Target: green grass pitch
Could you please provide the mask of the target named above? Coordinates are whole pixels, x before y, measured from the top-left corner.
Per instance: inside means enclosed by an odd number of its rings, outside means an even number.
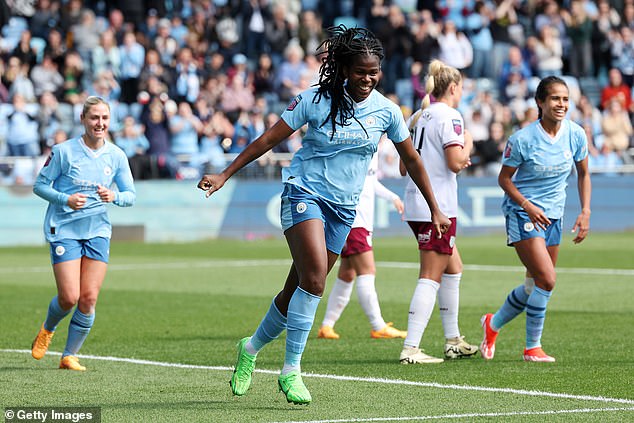
[[[523,421],[621,422],[634,420],[634,362],[630,345],[634,323],[634,232],[617,234],[593,234],[581,245],[573,245],[569,234],[562,243],[557,284],[548,309],[543,341],[545,350],[558,359],[555,364],[525,363],[520,359],[524,342],[524,319],[523,315],[504,328],[498,339],[495,359],[486,363],[480,356],[436,365],[403,366],[397,362],[403,340],[374,340],[369,337],[370,327],[354,295],[336,328],[342,339],[334,341],[315,338],[327,301],[321,301],[302,364],[305,382],[314,397],[310,406],[291,406],[278,391],[276,379],[283,360],[283,336],[260,353],[252,387],[245,397],[232,397],[228,384],[239,338],[252,334],[282,284],[291,262],[283,240],[239,241],[220,240],[187,244],[158,244],[112,243],[111,264],[99,299],[95,326],[80,354],[89,371],[82,373],[58,370],[59,354],[63,349],[69,318],[61,323],[48,355],[37,362],[27,352],[55,291],[47,247],[0,249],[0,405],[4,407],[102,407],[102,422],[324,422],[441,420],[446,421]],[[524,279],[514,250],[505,246],[503,234],[460,238],[459,245],[465,266],[461,291],[460,327],[467,340],[477,344],[481,341],[480,315],[495,311],[512,288]],[[405,330],[410,299],[416,283],[418,254],[413,238],[376,238],[375,245],[379,299],[385,319]],[[432,355],[441,356],[444,341],[438,311],[434,312],[421,346]],[[328,292],[336,270],[328,277]]]

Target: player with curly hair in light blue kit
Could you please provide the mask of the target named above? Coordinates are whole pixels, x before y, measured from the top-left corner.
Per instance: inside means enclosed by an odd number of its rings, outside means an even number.
[[[421,160],[413,147],[409,133],[399,107],[374,89],[379,82],[381,61],[384,56],[381,44],[373,34],[365,29],[339,27],[330,28],[330,36],[320,47],[322,62],[317,85],[303,92],[291,101],[278,122],[252,143],[220,174],[203,176],[197,187],[210,195],[222,187],[234,173],[278,144],[307,123],[307,130],[300,150],[296,152],[289,167],[283,170],[284,188],[281,201],[281,222],[293,261],[283,289],[276,297],[253,335],[238,342],[238,358],[230,383],[234,395],[245,395],[250,386],[257,355],[264,346],[275,339],[286,329],[286,353],[278,384],[289,403],[308,404],[313,400],[301,377],[300,362],[326,282],[326,276],[337,260],[355,217],[355,211],[370,162],[384,133],[393,141],[410,174],[429,202],[438,232],[445,232],[451,222],[439,210]]]

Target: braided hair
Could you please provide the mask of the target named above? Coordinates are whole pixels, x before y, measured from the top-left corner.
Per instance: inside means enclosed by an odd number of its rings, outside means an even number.
[[[331,140],[336,130],[336,125],[345,126],[350,125],[350,119],[356,120],[368,135],[363,126],[354,116],[353,100],[345,94],[344,85],[345,80],[344,69],[351,66],[355,57],[365,55],[369,56],[373,55],[378,57],[380,62],[384,57],[383,48],[380,42],[373,33],[364,28],[347,28],[343,25],[327,29],[331,36],[321,44],[317,51],[324,55],[319,71],[319,80],[317,84],[318,88],[312,102],[317,104],[323,96],[331,101],[330,112],[320,127],[324,126],[327,122],[331,123],[333,128]]]

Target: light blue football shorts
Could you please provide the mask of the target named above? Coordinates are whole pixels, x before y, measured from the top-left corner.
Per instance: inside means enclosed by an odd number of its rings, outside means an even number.
[[[355,218],[356,210],[342,207],[335,205],[316,195],[309,193],[301,188],[292,184],[285,184],[284,190],[281,196],[281,220],[282,228],[284,232],[295,225],[304,221],[312,219],[320,219],[324,224],[325,237],[327,249],[333,253],[340,254]]]
[[[551,224],[544,230],[537,227],[530,219],[527,213],[523,212],[512,212],[505,216],[507,237],[507,245],[510,246],[519,241],[537,237],[544,238],[547,246],[551,246],[560,245],[562,237],[562,223],[563,219],[551,219]]]
[[[84,240],[64,239],[50,243],[50,252],[52,264],[78,259],[85,256],[91,259],[108,263],[109,257],[110,239],[103,237],[95,237],[95,238]]]

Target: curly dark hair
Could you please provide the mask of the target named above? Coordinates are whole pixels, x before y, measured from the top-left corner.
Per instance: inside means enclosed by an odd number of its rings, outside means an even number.
[[[357,121],[365,131],[362,124],[354,117],[353,100],[344,94],[344,85],[345,77],[343,69],[351,65],[356,56],[377,56],[381,62],[384,57],[383,47],[380,42],[372,32],[364,28],[347,28],[343,25],[328,28],[329,37],[319,47],[317,51],[324,55],[319,71],[318,88],[312,103],[318,103],[322,96],[331,100],[330,112],[321,126],[330,121],[333,128],[332,140],[337,125],[344,126],[350,125],[350,119]]]

